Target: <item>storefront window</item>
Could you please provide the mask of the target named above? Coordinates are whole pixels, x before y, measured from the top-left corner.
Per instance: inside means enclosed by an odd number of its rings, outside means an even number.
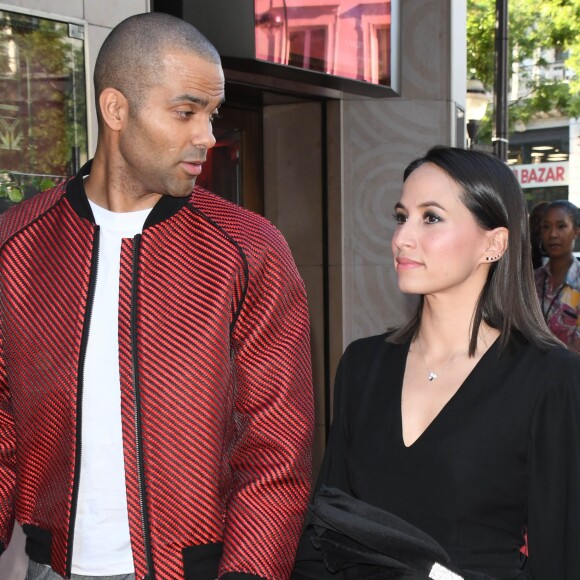
[[[255,34],[256,58],[266,61],[380,85],[391,86],[393,78],[392,62],[393,14],[393,0],[370,0],[355,2],[349,0],[255,0]]]
[[[543,138],[520,143],[510,143],[509,148],[509,156],[508,161],[511,164],[547,163],[568,161],[569,155],[569,145],[568,136],[566,133],[562,139],[547,139]]]
[[[57,183],[76,171],[87,158],[87,103],[85,71],[84,24],[56,20],[42,16],[0,10],[0,210],[29,196],[51,184]]]

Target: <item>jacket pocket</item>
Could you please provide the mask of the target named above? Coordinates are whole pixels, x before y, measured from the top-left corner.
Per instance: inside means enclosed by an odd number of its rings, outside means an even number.
[[[219,566],[223,550],[223,545],[220,541],[216,543],[185,547],[182,551],[183,558],[184,580],[213,580],[217,578]]]
[[[51,561],[51,542],[52,536],[50,532],[34,525],[24,524],[22,527],[26,537],[26,541],[25,550],[30,559],[37,563],[42,564],[50,565]]]

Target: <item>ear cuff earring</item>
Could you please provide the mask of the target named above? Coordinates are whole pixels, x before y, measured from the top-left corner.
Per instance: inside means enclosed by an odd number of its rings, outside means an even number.
[[[500,259],[501,257],[501,255],[496,255],[498,256],[490,257],[486,257],[486,261],[495,261]]]

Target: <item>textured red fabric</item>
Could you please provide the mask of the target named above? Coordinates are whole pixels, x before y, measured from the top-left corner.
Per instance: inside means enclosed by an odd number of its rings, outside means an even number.
[[[168,219],[150,227],[134,240],[126,239],[122,247],[119,328],[123,437],[131,537],[137,576],[168,580],[183,577],[182,548],[223,541],[220,575],[232,571],[278,580],[289,577],[310,487],[310,456],[313,416],[308,320],[304,288],[284,239],[266,220],[197,188],[188,203]],[[60,186],[0,218],[0,336],[2,343],[0,398],[0,541],[7,544],[14,505],[17,521],[49,531],[52,536],[51,565],[63,576],[70,565],[75,489],[75,466],[78,462],[78,421],[82,419],[82,340],[91,271],[95,226],[75,213]],[[147,548],[153,559],[147,562]]]

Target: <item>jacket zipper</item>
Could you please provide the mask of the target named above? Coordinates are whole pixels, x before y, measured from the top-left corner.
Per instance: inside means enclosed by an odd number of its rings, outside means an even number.
[[[146,506],[146,495],[144,483],[144,460],[142,444],[142,424],[140,402],[140,388],[137,349],[137,293],[138,271],[138,257],[141,238],[140,234],[134,237],[132,261],[132,282],[131,305],[131,347],[133,388],[135,400],[135,412],[134,416],[135,422],[136,452],[139,499],[146,566],[146,573],[141,580],[154,580],[153,562],[151,550],[149,524]]]
[[[97,276],[100,239],[100,231],[99,226],[95,226],[91,263],[87,300],[87,307],[85,313],[80,349],[78,373],[77,413],[76,428],[76,446],[73,481],[73,489],[69,522],[66,570],[66,576],[70,578],[72,566],[73,543],[77,511],[82,445],[82,412],[84,385],[84,371],[87,347],[93,308]]]

